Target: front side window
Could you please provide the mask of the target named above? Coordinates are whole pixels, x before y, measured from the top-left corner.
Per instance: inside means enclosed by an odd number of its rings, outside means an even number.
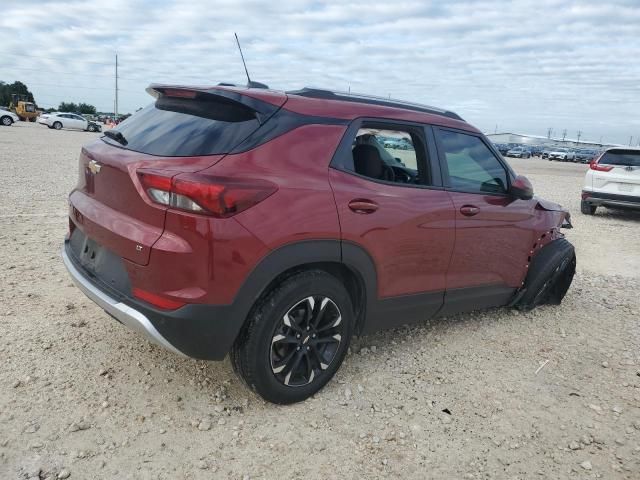
[[[358,130],[351,147],[351,152],[353,163],[348,162],[348,168],[356,173],[373,179],[402,184],[422,184],[424,175],[420,174],[423,164],[420,160],[423,155],[421,140],[418,135],[408,130],[403,130],[387,128],[378,128],[371,126],[364,125]]]
[[[475,136],[446,130],[439,130],[439,136],[442,148],[443,148],[449,175],[449,186],[453,189],[469,192],[486,193],[506,193],[508,188],[507,171],[481,139]]]

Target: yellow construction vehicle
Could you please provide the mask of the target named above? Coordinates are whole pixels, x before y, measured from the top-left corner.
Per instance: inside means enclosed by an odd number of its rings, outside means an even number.
[[[35,122],[39,112],[37,111],[36,104],[28,101],[26,95],[13,94],[11,95],[12,101],[10,107],[9,107],[11,111],[15,112],[22,121]]]

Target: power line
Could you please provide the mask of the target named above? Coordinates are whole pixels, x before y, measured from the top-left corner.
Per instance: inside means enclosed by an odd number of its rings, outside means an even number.
[[[29,85],[44,86],[56,87],[61,88],[66,88],[94,90],[107,90],[109,87],[87,87],[75,85],[50,84],[42,83],[37,83],[29,82]],[[129,90],[117,89],[122,92],[133,93],[142,93],[142,91]]]
[[[46,56],[26,54],[17,54],[6,52],[2,52],[1,55],[10,55],[19,57],[40,58],[58,61],[68,61],[68,58],[58,58]],[[108,63],[88,61],[84,61],[84,63],[88,63],[92,64],[112,66],[112,63]]]
[[[163,70],[164,71],[154,70],[150,70],[147,68],[141,67],[137,68],[130,66],[124,66],[125,71],[133,73],[143,74],[148,76],[149,74],[156,75],[167,75],[176,76],[175,70],[171,71]],[[67,60],[67,59],[25,54],[26,55],[0,52],[0,55],[12,55],[20,57],[38,58],[54,60],[63,62]],[[113,67],[113,63],[87,61],[77,62],[73,61],[75,66],[85,64],[100,65]],[[180,74],[180,78],[187,78],[202,79],[208,75],[204,72],[202,75],[196,74]],[[11,68],[39,71],[40,69],[25,67],[19,67],[15,66]],[[123,77],[118,78],[138,81],[138,79]],[[93,75],[100,76],[96,74],[77,74],[80,75]]]
[[[17,67],[11,67],[11,70],[21,70],[36,71],[40,72],[44,74],[69,75],[73,76],[77,76],[98,77],[103,78],[106,76],[103,74],[88,74],[82,73],[64,72],[52,70],[46,70],[46,71],[41,68]]]

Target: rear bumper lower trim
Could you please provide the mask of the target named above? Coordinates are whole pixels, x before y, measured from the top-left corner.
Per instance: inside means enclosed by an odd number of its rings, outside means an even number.
[[[607,206],[627,208],[640,209],[640,197],[628,195],[622,195],[605,193],[582,190],[582,197],[584,201],[596,206]]]
[[[93,285],[75,266],[69,257],[64,246],[62,252],[63,262],[76,286],[91,300],[120,322],[128,327],[141,333],[155,343],[171,351],[180,355],[185,356],[185,354],[172,345],[166,338],[161,335],[146,315],[113,298]]]

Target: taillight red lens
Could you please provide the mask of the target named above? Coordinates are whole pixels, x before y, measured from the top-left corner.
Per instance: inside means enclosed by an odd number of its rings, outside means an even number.
[[[166,298],[157,294],[155,294],[139,288],[133,288],[132,290],[133,296],[148,303],[157,307],[161,309],[168,310],[174,310],[179,308],[185,305],[187,303]]]
[[[226,177],[216,177],[199,174],[180,174],[172,177],[170,173],[145,170],[139,170],[138,174],[141,182],[150,199],[155,202],[173,208],[223,218],[229,217],[247,209],[265,199],[277,190],[277,186],[270,182],[259,179],[238,179]]]
[[[599,164],[595,161],[591,161],[590,164],[590,169],[597,171],[607,172],[612,170],[614,167],[610,165],[601,165]]]

